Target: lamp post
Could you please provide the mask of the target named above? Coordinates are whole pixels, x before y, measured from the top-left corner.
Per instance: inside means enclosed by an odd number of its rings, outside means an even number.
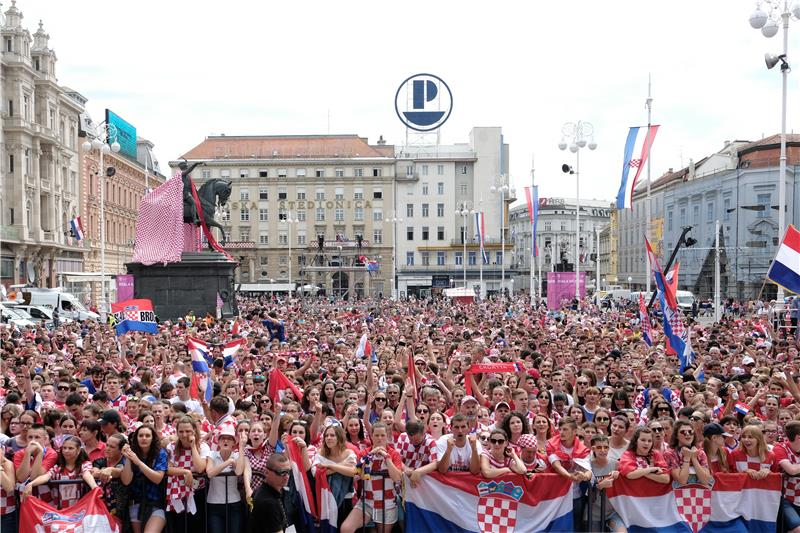
[[[462,258],[463,274],[463,280],[464,288],[466,291],[467,285],[467,252],[466,248],[468,231],[468,216],[475,214],[476,211],[470,208],[470,202],[465,201],[460,203],[460,206],[456,209],[455,214],[462,217],[462,234],[463,254]]]
[[[299,219],[293,219],[291,211],[289,211],[286,218],[282,220],[287,224],[288,234],[287,238],[288,244],[288,283],[292,286],[292,268],[293,264],[292,257],[292,226],[300,222]],[[294,293],[294,288],[292,290]]]
[[[800,19],[800,3],[794,3],[790,8],[788,0],[763,0],[758,2],[755,11],[750,15],[749,22],[754,29],[760,29],[764,36],[770,38],[777,34],[779,29],[779,21],[782,21],[783,31],[783,50],[781,55],[765,54],[765,61],[768,69],[772,68],[779,62],[781,63],[782,85],[781,127],[780,142],[779,177],[779,213],[778,230],[779,238],[782,239],[785,231],[786,203],[786,167],[787,163],[786,144],[787,90],[787,79],[790,68],[786,59],[788,52],[788,34],[789,22],[792,17],[796,20]],[[783,306],[784,294],[783,287],[779,285],[777,291],[777,302]],[[762,10],[762,5],[766,6],[768,11]]]
[[[393,300],[397,298],[397,256],[397,224],[403,222],[402,218],[396,216],[397,214],[395,211],[395,216],[385,219],[385,222],[393,224],[392,251],[392,288],[391,295]]]
[[[505,198],[507,193],[515,194],[515,190],[507,184],[508,177],[502,174],[497,181],[497,184],[490,187],[490,192],[499,194],[500,201],[501,231],[501,279],[500,290],[501,298],[504,299],[505,295],[505,227],[506,211]]]
[[[632,287],[632,280],[633,280],[631,276],[630,275],[627,279],[629,285],[629,289],[628,290],[630,291]]]
[[[112,166],[105,170],[104,155],[112,152],[116,153],[120,151],[121,147],[117,140],[117,131],[116,127],[103,121],[95,129],[95,136],[91,141],[87,139],[82,145],[84,152],[89,152],[94,149],[99,151],[100,182],[100,220],[101,286],[101,310],[103,321],[108,309],[106,280],[105,249],[106,244],[105,229],[105,183],[106,177],[111,177],[116,173]]]
[[[579,186],[580,166],[580,149],[586,147],[593,151],[597,148],[597,144],[594,139],[594,128],[592,124],[584,121],[579,121],[575,123],[571,122],[565,123],[562,127],[562,138],[558,145],[559,149],[563,151],[569,148],[569,151],[576,154],[576,166],[574,171],[569,165],[562,165],[562,172],[575,175],[576,179],[576,237],[574,262],[575,266],[575,297],[580,303],[580,279],[579,274],[580,268],[579,264],[580,248],[580,190]]]

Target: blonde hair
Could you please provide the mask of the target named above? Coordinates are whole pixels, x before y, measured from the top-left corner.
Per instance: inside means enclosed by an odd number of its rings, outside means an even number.
[[[768,452],[768,448],[762,431],[760,427],[753,425],[747,425],[742,431],[738,448],[742,450],[747,456],[747,452],[741,439],[746,436],[752,437],[756,439],[756,446],[758,453],[758,457],[762,462],[766,459]]]

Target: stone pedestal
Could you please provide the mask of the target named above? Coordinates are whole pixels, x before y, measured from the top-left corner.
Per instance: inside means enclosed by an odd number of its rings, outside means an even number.
[[[197,317],[202,317],[209,313],[216,318],[218,294],[222,302],[222,316],[226,318],[236,316],[238,311],[235,299],[234,272],[238,265],[227,260],[222,253],[207,252],[184,252],[180,262],[163,265],[159,264],[147,266],[140,263],[126,263],[127,271],[134,276],[134,297],[150,299],[160,320],[175,320],[186,315],[192,310]]]

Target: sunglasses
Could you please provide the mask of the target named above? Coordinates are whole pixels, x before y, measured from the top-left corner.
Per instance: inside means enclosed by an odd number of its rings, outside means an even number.
[[[690,436],[694,435],[694,431],[692,430],[683,430],[679,431],[679,434],[686,436]]]
[[[487,435],[483,435],[479,437],[481,441],[487,441],[489,438],[489,436]]]
[[[281,477],[287,477],[291,474],[291,470],[287,469],[288,470],[278,470],[270,468],[267,469],[271,471]]]
[[[387,398],[383,397],[379,397],[375,398],[375,401],[379,401],[383,402],[387,401]]]
[[[575,383],[578,385],[589,385],[589,382],[583,382],[579,381]]]
[[[490,438],[489,441],[491,444],[500,445],[505,443],[507,441],[504,439],[498,439]]]
[[[595,420],[599,422],[606,422],[610,421],[610,418],[608,417],[595,417]]]
[[[651,428],[654,433],[660,433],[664,431],[664,428],[662,427],[654,427],[652,428]]]
[[[70,390],[70,387],[68,386],[58,386],[57,388],[62,391],[66,391]]]
[[[417,410],[416,413],[419,414],[426,414],[430,412],[429,410],[425,409],[421,410]]]
[[[690,420],[695,422],[703,420],[702,419],[702,417],[695,416],[691,416],[690,419]]]
[[[670,410],[670,408],[665,406],[660,406],[656,408],[656,411],[664,411],[669,412]]]

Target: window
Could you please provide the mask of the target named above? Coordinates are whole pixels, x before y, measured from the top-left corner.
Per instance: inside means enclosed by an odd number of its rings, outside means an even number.
[[[24,95],[23,98],[23,118],[26,120],[30,121],[30,98],[28,95]],[[62,123],[62,128],[63,126],[63,121]]]
[[[325,220],[325,212],[324,208],[316,208],[316,215],[315,220],[318,222],[324,222]]]
[[[463,252],[459,251],[454,253],[455,265],[459,266],[463,264]]]
[[[344,188],[342,187],[335,187],[335,200],[344,200]]]
[[[442,241],[445,239],[445,230],[444,226],[438,226],[437,229],[437,240]]]
[[[223,178],[230,178],[230,169],[221,169],[220,172],[220,177]]]
[[[245,169],[239,169],[239,174],[240,178],[248,178],[249,176],[249,169],[243,168]]]
[[[241,230],[240,228],[240,241],[249,241],[249,229],[242,228]]]
[[[278,200],[286,200],[288,196],[288,191],[287,187],[283,186],[282,187],[278,187]]]
[[[443,195],[444,193],[444,182],[438,182],[437,185],[437,194],[439,195]]]
[[[429,204],[425,203],[423,203],[422,206],[422,216],[423,218],[427,218],[429,215]]]
[[[306,244],[306,234],[303,232],[298,232],[297,237],[297,244],[302,246]]]
[[[547,232],[551,231],[551,222],[545,222],[544,225],[544,231],[548,231]]]
[[[667,216],[667,231],[673,231],[673,213],[672,211],[668,211]]]
[[[317,178],[321,178],[325,177],[325,169],[321,168],[319,168],[315,170],[315,175]]]
[[[466,183],[463,183],[459,185],[460,193],[463,196],[467,195],[468,191],[468,187]]]
[[[373,230],[373,244],[382,244],[382,230],[378,229],[374,229],[376,230]]]
[[[373,210],[373,221],[376,222],[382,222],[383,220],[382,210]]]
[[[284,168],[279,168],[277,171],[278,177],[281,178],[286,178],[288,175],[288,169]]]
[[[427,165],[421,165],[421,175],[426,176],[428,175],[429,166]]]
[[[249,200],[249,190],[245,188],[241,188],[243,189],[240,189],[240,200],[246,201]]]
[[[268,177],[268,170],[266,169],[259,169],[258,172],[258,176],[262,178],[264,178]]]
[[[430,253],[428,252],[420,252],[421,258],[421,264],[424,266],[429,266],[430,264]]]
[[[376,199],[381,199],[383,198],[382,193],[382,188],[375,187],[374,189],[373,187],[373,199],[378,200]]]
[[[437,254],[437,265],[442,266],[446,264],[446,253],[443,251],[438,251]]]
[[[316,191],[315,196],[315,200],[324,200],[325,198],[325,189],[323,188],[317,188]]]
[[[338,177],[343,177],[344,175],[344,170],[341,168],[336,168],[335,171],[335,176]]]
[[[439,164],[438,166],[437,164],[437,175],[443,175],[444,173],[444,166],[443,164]]]
[[[413,266],[414,264],[414,251],[410,251],[406,253],[406,265],[409,266]]]
[[[280,256],[279,257],[279,264],[282,265],[286,265],[288,260],[287,257],[288,256],[282,255]],[[285,272],[280,273],[284,276],[286,275]]]
[[[266,187],[259,187],[259,200],[268,200],[269,198],[268,188]]]
[[[723,218],[725,221],[729,221],[731,217],[730,209],[731,207],[731,200],[730,198],[726,198],[724,199],[723,208]]]
[[[354,210],[354,221],[363,221],[364,219],[364,208],[362,207],[356,207]]]
[[[758,211],[758,218],[770,218],[771,200],[771,194],[768,193],[764,194],[757,194],[757,205],[762,206],[762,210]]]
[[[222,211],[222,213],[221,220],[226,222],[230,221],[231,217],[230,209],[229,207],[225,207]]]
[[[477,255],[475,251],[469,251],[468,254],[468,265],[472,266],[476,266],[476,261]]]
[[[364,198],[364,192],[363,187],[355,187],[354,192],[354,199],[357,200],[363,200]]]
[[[687,213],[686,208],[681,208],[680,211],[680,225],[684,227],[687,223]]]
[[[297,220],[300,222],[305,222],[306,220],[306,214],[305,210],[298,210],[297,213]]]
[[[240,221],[244,222],[249,221],[249,209],[245,208],[241,208],[240,211]]]
[[[426,197],[429,193],[429,188],[428,183],[422,183],[422,195],[426,195]]]
[[[407,217],[410,218],[414,216],[414,213],[413,204],[407,204]]]
[[[305,177],[307,174],[307,170],[304,168],[299,168],[297,169],[296,170],[296,177]]]
[[[425,241],[429,240],[429,227],[427,226],[423,226],[422,229],[422,240]]]
[[[268,213],[268,209],[260,208],[259,211],[259,221],[262,222],[266,222],[269,220]]]
[[[279,235],[279,245],[288,245],[288,237],[286,233],[281,232]]]
[[[298,187],[296,191],[297,196],[297,200],[305,200],[306,198],[306,189],[303,187]]]
[[[460,164],[459,169],[460,174],[465,175],[467,174],[467,165],[461,165]]]
[[[380,168],[373,168],[372,171],[372,176],[375,177],[380,177],[382,174],[382,169]]]
[[[405,175],[408,176],[413,176],[414,172],[414,168],[413,165],[406,165],[405,170]]]
[[[14,156],[13,154],[9,154],[9,172],[12,173],[13,173],[15,169],[14,166]]]
[[[209,169],[203,169],[201,174],[203,179],[206,180],[211,179],[211,170]]]
[[[714,220],[714,204],[713,202],[709,202],[708,204],[707,202],[707,212],[706,221],[709,222],[713,222]]]
[[[700,206],[698,205],[694,205],[693,208],[693,223],[698,223],[700,219]]]
[[[497,251],[496,254],[496,264],[500,265],[501,264],[503,263],[503,252],[501,251]]]
[[[363,177],[363,168],[355,168],[354,171],[354,176],[357,177]]]
[[[267,256],[261,256],[260,259],[260,265],[263,266],[267,266],[269,263],[269,257]],[[266,237],[266,234],[265,233],[261,235],[265,237]]]
[[[437,203],[437,217],[444,217],[444,205],[443,203],[439,203],[438,205]]]
[[[412,241],[414,240],[414,227],[410,226],[406,229],[407,236],[407,240]]]
[[[338,209],[335,209],[335,221],[340,222],[344,221],[344,209],[340,208],[336,208]]]

